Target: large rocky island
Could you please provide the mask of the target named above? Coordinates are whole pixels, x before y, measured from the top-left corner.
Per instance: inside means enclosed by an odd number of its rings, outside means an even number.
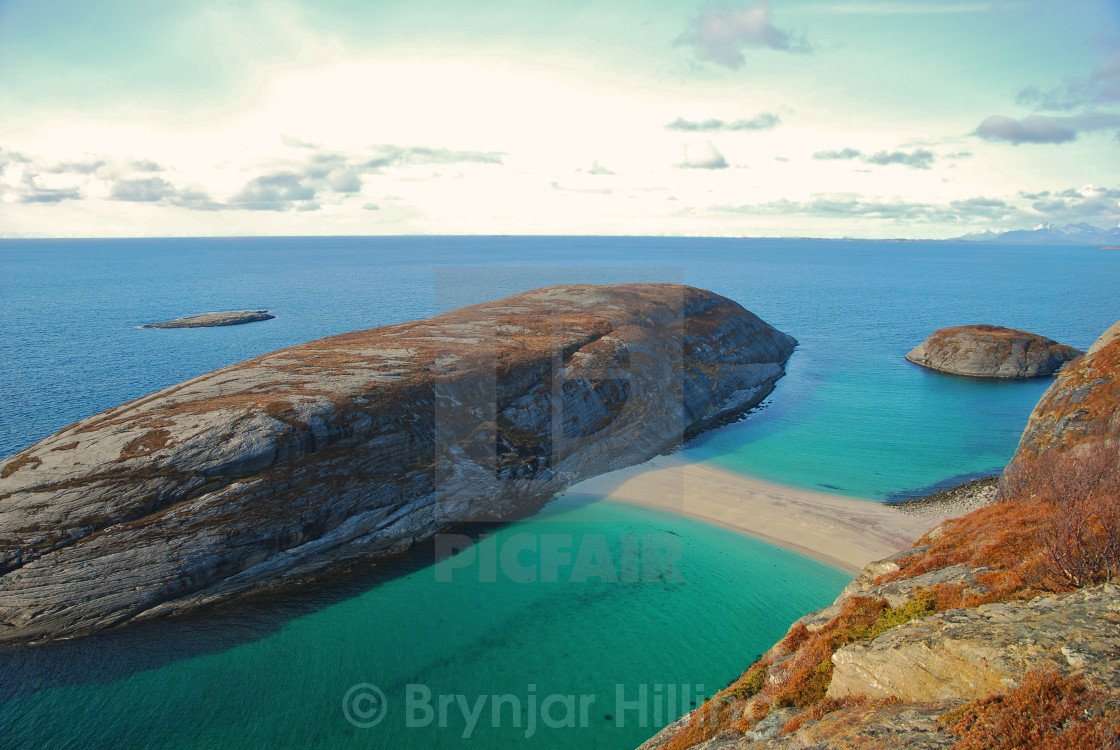
[[[1052,375],[1071,360],[1080,355],[1080,351],[1039,335],[1020,330],[990,325],[968,325],[939,329],[906,355],[906,359],[914,363],[935,370],[956,375],[990,378],[1028,378]]]
[[[0,464],[0,644],[80,634],[134,620],[181,611],[391,555],[458,523],[512,518],[531,511],[568,483],[648,459],[675,446],[687,435],[752,408],[770,393],[796,343],[729,299],[695,288],[660,284],[551,287],[421,320],[336,336],[274,352],[209,373],[75,423]]]

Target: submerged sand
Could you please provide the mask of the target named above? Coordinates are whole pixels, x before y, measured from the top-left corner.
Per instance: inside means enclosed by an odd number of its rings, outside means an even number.
[[[805,555],[855,575],[868,563],[885,557],[913,544],[926,532],[944,520],[964,513],[960,507],[933,508],[917,513],[905,513],[880,502],[818,492],[775,484],[703,464],[689,463],[675,456],[660,456],[644,464],[601,475],[572,486],[565,494],[595,496],[678,514],[731,529]]]

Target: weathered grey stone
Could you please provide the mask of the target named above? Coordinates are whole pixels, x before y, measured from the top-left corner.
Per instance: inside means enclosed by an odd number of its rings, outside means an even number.
[[[1009,602],[949,611],[910,622],[890,630],[871,641],[858,642],[841,648],[832,657],[834,669],[828,695],[834,697],[865,695],[872,698],[893,697],[908,701],[968,700],[980,698],[1017,687],[1026,671],[1050,668],[1065,674],[1082,671],[1090,682],[1108,686],[1120,685],[1120,586],[1106,585],[1070,593],[1039,597],[1026,602]]]
[[[159,328],[163,329],[184,328],[215,327],[237,325],[274,319],[274,315],[268,314],[268,310],[246,310],[240,311],[218,312],[176,319],[170,321],[148,324],[141,327],[146,328]]]
[[[568,483],[643,461],[674,447],[684,436],[757,405],[772,389],[796,343],[725,297],[679,285],[556,286],[422,320],[327,338],[229,366],[83,420],[30,447],[0,466],[0,644],[88,632],[127,621],[180,611],[386,556],[459,523],[503,519],[531,511]]]
[[[1020,330],[988,325],[971,325],[939,329],[908,353],[906,359],[916,364],[943,372],[966,376],[996,378],[1026,378],[1052,375],[1082,352],[1047,338]]]

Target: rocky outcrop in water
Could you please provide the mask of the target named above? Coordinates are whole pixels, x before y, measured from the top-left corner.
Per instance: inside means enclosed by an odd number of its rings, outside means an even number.
[[[992,378],[1027,378],[1051,375],[1058,371],[1069,361],[1080,355],[1080,351],[1038,335],[1019,330],[989,325],[970,325],[945,328],[936,331],[906,355],[906,359],[916,364],[945,373],[966,376]]]
[[[268,310],[248,310],[240,311],[218,312],[176,319],[169,321],[144,325],[143,328],[156,328],[161,329],[214,327],[238,325],[274,319],[274,315],[268,314]]]
[[[225,367],[78,422],[0,464],[0,644],[82,633],[132,620],[180,611],[396,553],[455,524],[508,518],[531,511],[568,483],[646,460],[698,430],[754,407],[771,392],[796,342],[730,300],[702,290],[676,285],[555,286],[421,320],[326,338]]]

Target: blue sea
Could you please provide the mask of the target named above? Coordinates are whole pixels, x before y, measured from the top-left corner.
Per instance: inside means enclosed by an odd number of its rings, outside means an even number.
[[[703,435],[681,450],[683,457],[778,482],[878,501],[918,494],[970,477],[998,472],[1012,454],[1024,423],[1048,382],[982,382],[939,375],[908,364],[902,356],[933,330],[953,324],[988,323],[1024,328],[1083,349],[1119,317],[1120,253],[1096,248],[967,243],[673,238],[519,237],[0,240],[0,456],[8,456],[78,419],[223,365],[322,336],[416,318],[548,284],[574,282],[671,281],[704,287],[734,299],[800,342],[769,402],[740,422]],[[560,497],[533,518],[490,530],[499,546],[528,538],[560,540],[574,551],[602,548],[618,570],[627,569],[629,548],[640,541],[671,542],[679,556],[676,576],[578,580],[572,575],[529,582],[483,575],[481,560],[453,559],[433,565],[433,550],[423,548],[399,561],[271,597],[68,642],[0,652],[0,747],[454,747],[629,748],[734,678],[801,614],[830,602],[850,577],[832,568],[726,530],[640,508]],[[228,329],[142,330],[144,323],[228,309],[269,309],[277,319]]]

